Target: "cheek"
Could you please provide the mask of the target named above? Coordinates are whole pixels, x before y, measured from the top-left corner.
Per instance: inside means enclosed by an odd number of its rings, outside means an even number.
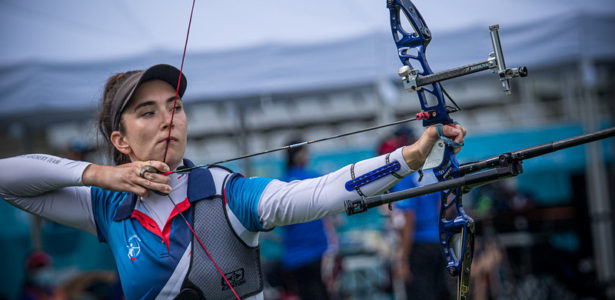
[[[173,122],[176,124],[175,129],[179,131],[185,136],[187,133],[187,119],[185,113],[181,112],[183,113],[175,117],[179,117]]]
[[[152,141],[156,133],[156,127],[146,122],[137,119],[127,123],[126,130],[126,135],[130,141],[134,142],[134,146],[138,147],[147,144],[148,141]]]

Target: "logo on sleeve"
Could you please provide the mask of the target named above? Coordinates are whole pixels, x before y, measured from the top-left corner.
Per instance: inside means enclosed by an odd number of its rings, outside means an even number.
[[[128,256],[130,260],[135,261],[140,255],[141,250],[140,248],[140,244],[141,240],[135,235],[133,235],[133,236],[129,238],[128,243],[126,247],[128,248]]]

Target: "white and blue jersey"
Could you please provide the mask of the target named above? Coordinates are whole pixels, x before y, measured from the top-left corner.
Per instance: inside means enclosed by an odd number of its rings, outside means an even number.
[[[147,206],[139,205],[141,198],[129,193],[108,191],[94,187],[91,188],[92,208],[99,240],[108,244],[114,256],[127,299],[146,298],[155,298],[169,282],[172,275],[180,269],[186,272],[188,260],[181,257],[189,258],[189,247],[192,240],[192,233],[176,209],[172,209],[163,226],[159,226]],[[246,178],[242,176],[229,176],[223,191],[217,188],[213,180],[196,176],[171,174],[179,179],[173,182],[185,183],[181,180],[187,177],[187,197],[176,203],[177,207],[190,223],[192,217],[191,210],[192,204],[203,199],[223,194],[229,210],[246,230],[253,232],[264,230],[259,220],[257,212],[257,204],[264,189],[272,179],[266,178]],[[161,199],[171,204],[169,199]],[[219,174],[219,170],[213,174]],[[188,162],[187,166],[193,165]]]

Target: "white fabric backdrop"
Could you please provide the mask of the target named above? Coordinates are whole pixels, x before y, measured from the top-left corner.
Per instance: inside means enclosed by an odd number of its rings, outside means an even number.
[[[333,0],[292,1],[284,0],[235,1],[197,1],[185,65],[189,86],[185,99],[189,101],[234,96],[343,86],[395,77],[399,66],[389,28],[386,1],[362,0],[349,1]],[[141,69],[157,63],[169,63],[179,67],[191,1],[134,0],[92,1],[36,1],[2,0],[0,6],[0,117],[4,120],[35,115],[42,118],[53,113],[89,110],[96,106],[106,78],[116,72],[132,69]],[[490,0],[446,1],[415,0],[416,4],[434,35],[428,50],[428,60],[435,71],[484,60],[491,49],[488,25],[498,23],[508,66],[524,64],[532,68],[564,63],[572,64],[584,56],[593,59],[611,59],[615,57],[615,2],[608,0],[542,0],[494,1]]]

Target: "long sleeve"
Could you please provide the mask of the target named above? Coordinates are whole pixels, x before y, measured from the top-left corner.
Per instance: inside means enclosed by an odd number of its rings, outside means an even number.
[[[82,186],[81,176],[89,163],[85,162],[75,161],[44,154],[29,154],[0,160],[0,197],[12,205],[31,213],[68,226],[77,228],[96,235],[96,227],[93,216],[90,188]]]
[[[311,179],[293,181],[289,183],[277,180],[273,180],[268,183],[260,198],[258,205],[258,215],[263,228],[268,229],[281,225],[285,225],[306,222],[339,213],[344,211],[344,201],[356,199],[360,197],[356,190],[348,191],[345,187],[346,182],[383,166],[389,162],[399,161],[401,168],[394,174],[390,174],[360,187],[361,193],[367,196],[381,193],[387,190],[401,178],[415,172],[406,163],[402,155],[401,147],[389,155],[383,155],[358,162],[323,176]]]

